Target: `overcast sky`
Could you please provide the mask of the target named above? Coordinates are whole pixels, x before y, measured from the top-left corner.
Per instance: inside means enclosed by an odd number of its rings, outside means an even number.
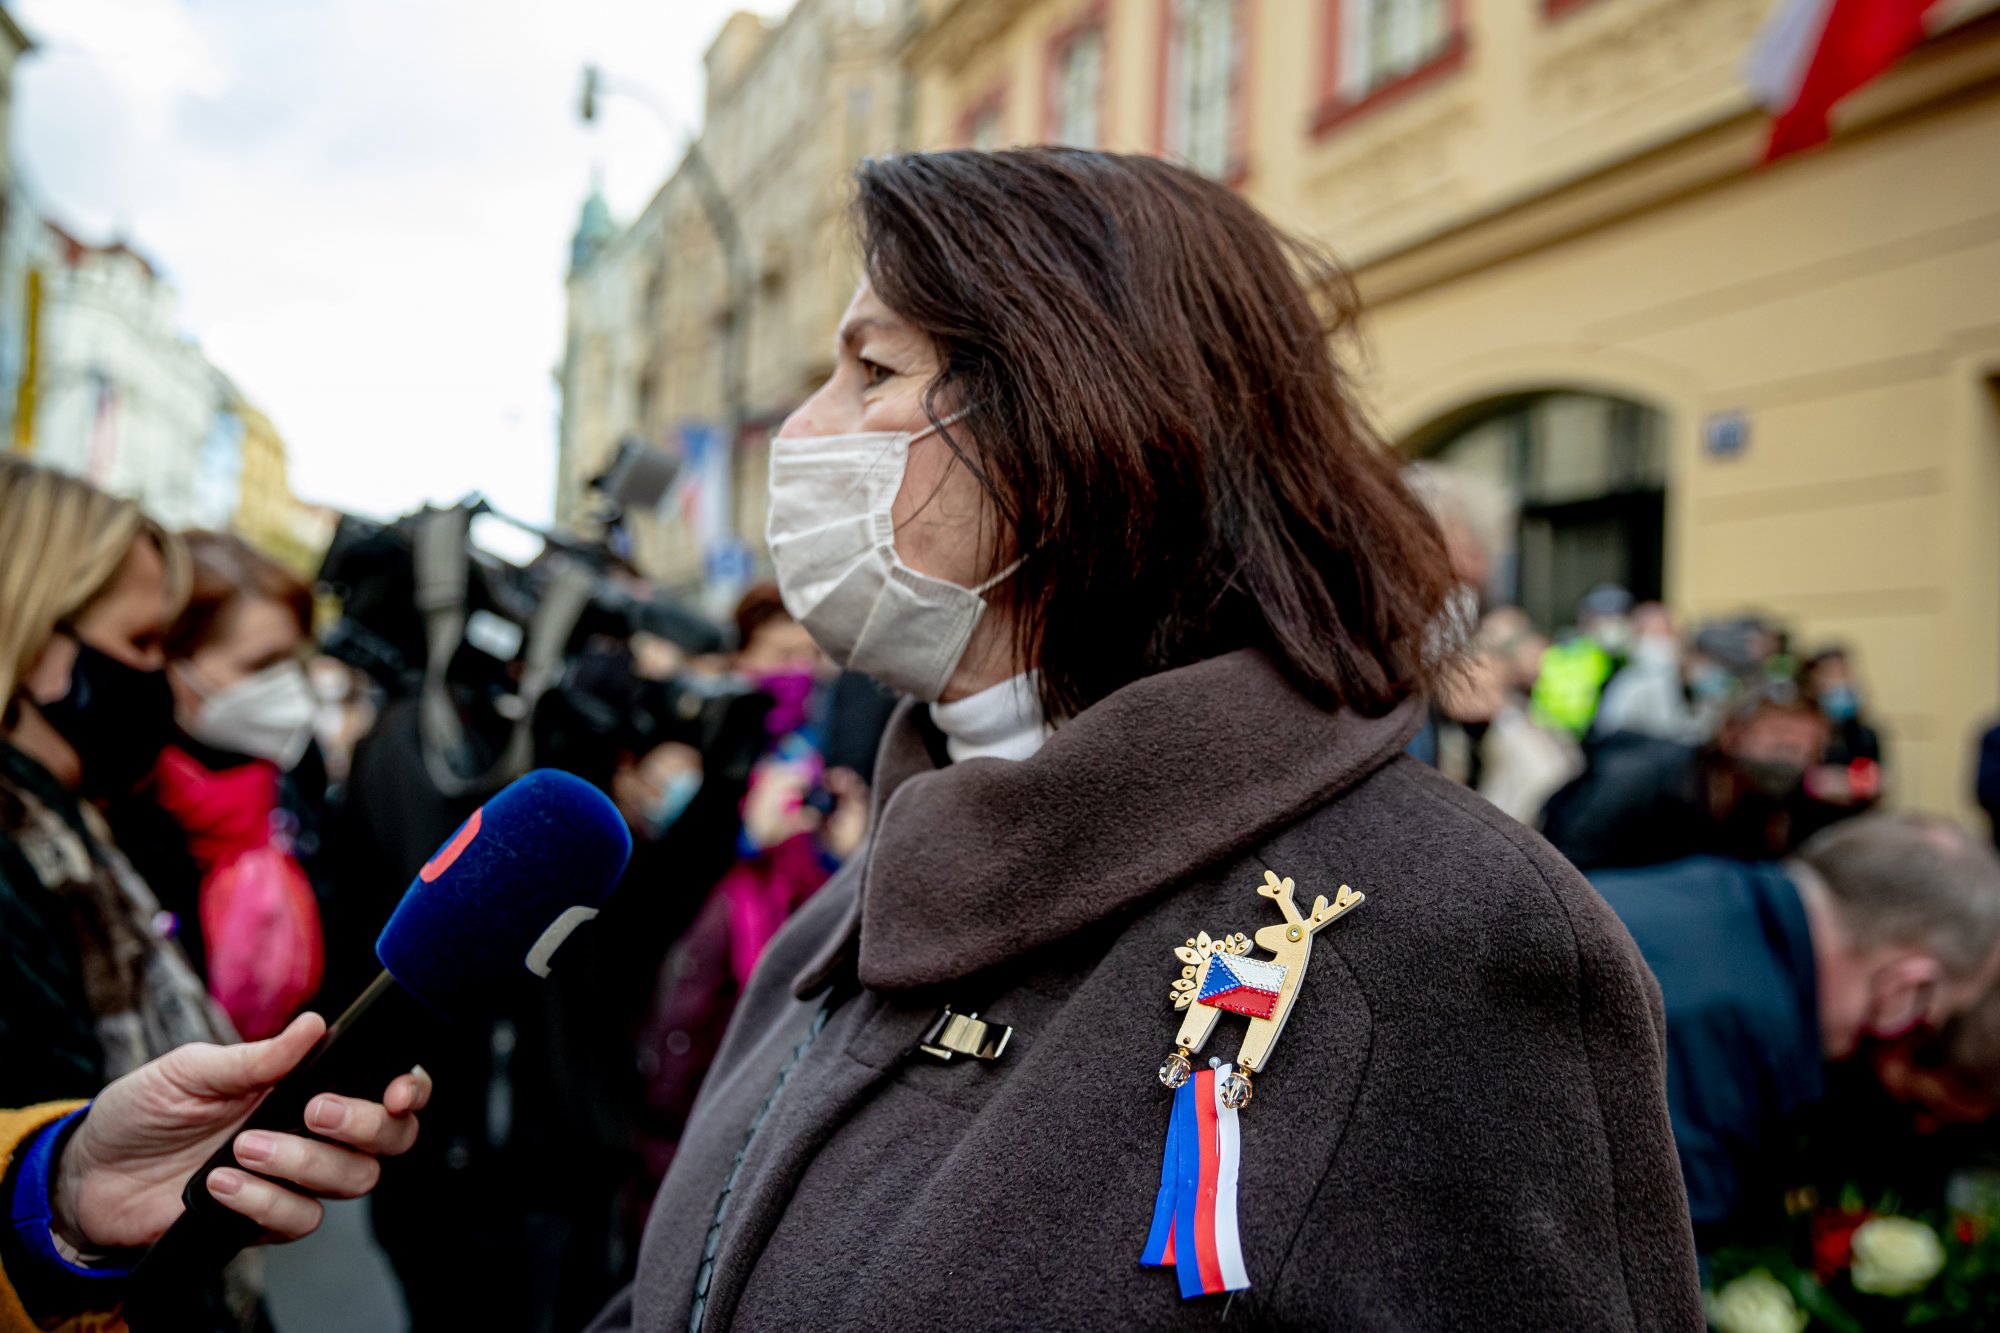
[[[122,237],[160,266],[180,291],[180,323],[278,426],[291,449],[293,486],[305,498],[384,516],[481,488],[503,508],[542,521],[552,509],[556,400],[552,372],[560,358],[567,243],[595,168],[621,223],[643,208],[700,116],[702,52],[730,10],[783,11],[781,0],[74,0],[6,0],[38,49],[16,68],[13,135],[17,169],[40,210],[91,241]],[[606,99],[594,128],[576,120],[580,70],[587,61],[647,90],[674,124],[633,99]]]

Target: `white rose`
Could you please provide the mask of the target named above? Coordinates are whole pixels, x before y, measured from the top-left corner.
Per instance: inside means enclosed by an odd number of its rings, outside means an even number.
[[[1858,1291],[1884,1296],[1906,1296],[1921,1290],[1943,1269],[1947,1258],[1938,1235],[1927,1225],[1910,1219],[1890,1216],[1871,1219],[1858,1227],[1853,1236],[1852,1283]]]
[[[1709,1321],[1719,1333],[1800,1333],[1810,1318],[1797,1308],[1790,1290],[1764,1270],[1760,1269],[1738,1278],[1710,1296],[1707,1302]]]

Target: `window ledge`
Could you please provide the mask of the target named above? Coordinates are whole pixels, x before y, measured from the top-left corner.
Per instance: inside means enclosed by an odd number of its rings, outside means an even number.
[[[1335,95],[1322,102],[1313,117],[1312,132],[1315,137],[1322,137],[1380,107],[1442,80],[1463,67],[1468,45],[1461,31],[1454,35],[1440,52],[1428,62],[1376,87],[1357,99],[1348,99]],[[1576,5],[1590,0],[1568,0]]]

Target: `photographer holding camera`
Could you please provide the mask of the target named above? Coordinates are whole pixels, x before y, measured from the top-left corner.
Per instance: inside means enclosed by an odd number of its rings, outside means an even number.
[[[866,783],[851,771],[824,772],[817,721],[827,695],[819,653],[767,587],[746,597],[737,621],[738,652],[725,658],[725,631],[659,594],[609,549],[548,535],[544,555],[523,567],[495,557],[472,540],[479,503],[422,511],[387,527],[347,518],[320,574],[343,607],[325,650],[368,673],[385,698],[376,724],[356,748],[346,804],[327,843],[337,851],[337,927],[372,937],[395,892],[491,789],[533,763],[580,775],[611,797],[634,835],[633,861],[595,928],[566,945],[563,965],[533,999],[485,1029],[438,1034],[430,1134],[381,1189],[375,1229],[404,1286],[415,1328],[580,1326],[630,1274],[645,1210],[741,985],[763,944],[864,833]],[[837,691],[835,737],[840,755],[871,754],[887,711],[873,689]],[[330,968],[367,956],[364,939],[329,940]],[[338,999],[365,979],[333,976],[325,989]],[[460,1275],[476,1269],[492,1276],[470,1294]]]

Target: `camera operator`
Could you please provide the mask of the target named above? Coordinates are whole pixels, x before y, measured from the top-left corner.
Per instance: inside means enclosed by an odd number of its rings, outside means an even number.
[[[769,700],[733,674],[698,675],[683,664],[721,651],[723,631],[666,600],[609,553],[554,537],[545,556],[524,569],[491,556],[470,541],[470,506],[421,512],[385,528],[349,519],[329,552],[321,577],[343,604],[327,649],[368,672],[386,695],[375,726],[357,745],[336,834],[343,920],[371,931],[424,860],[493,788],[531,764],[563,768],[611,795],[634,834],[634,858],[597,924],[571,941],[549,983],[487,1027],[439,1034],[431,1067],[443,1091],[430,1109],[427,1139],[382,1183],[373,1210],[377,1236],[403,1284],[414,1329],[579,1327],[630,1274],[645,1197],[635,1140],[643,1090],[632,1038],[643,1026],[662,957],[736,856],[739,802],[766,743]],[[330,968],[368,957],[366,939],[328,944]],[[353,976],[327,982],[337,996],[360,982]]]

